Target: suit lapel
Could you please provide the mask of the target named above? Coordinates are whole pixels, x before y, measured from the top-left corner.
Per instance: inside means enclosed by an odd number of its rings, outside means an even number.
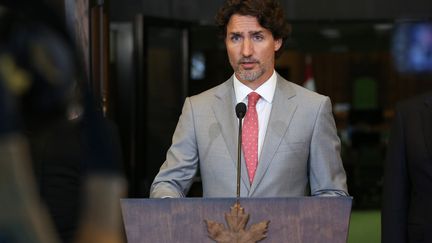
[[[424,101],[424,105],[425,105],[424,109],[422,111],[422,123],[424,134],[425,143],[430,157],[432,157],[432,95],[429,95]]]
[[[295,96],[295,91],[288,82],[279,76],[278,77],[277,84],[273,101],[272,108],[270,115],[267,129],[256,173],[249,195],[252,195],[263,178],[268,167],[271,163],[276,152],[288,128],[293,115],[297,107],[297,105],[291,98]]]
[[[221,132],[230,154],[233,162],[234,168],[237,168],[237,152],[238,130],[238,119],[236,118],[235,109],[236,102],[234,90],[233,85],[233,79],[231,78],[226,82],[219,87],[215,94],[216,98],[212,106],[215,116],[220,126]],[[241,170],[241,177],[243,182],[248,190],[250,189],[250,185],[249,181],[246,167],[242,155]]]

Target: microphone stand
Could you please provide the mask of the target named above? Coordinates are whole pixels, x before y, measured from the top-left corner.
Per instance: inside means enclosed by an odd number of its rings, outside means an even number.
[[[238,205],[239,203],[240,193],[240,189],[241,169],[241,155],[242,135],[242,119],[244,118],[247,111],[247,108],[245,104],[241,102],[236,105],[235,109],[236,115],[239,121],[238,126],[239,131],[238,132],[238,141],[237,160],[237,199],[236,201]]]
[[[242,121],[243,117],[239,117],[239,126],[238,139],[237,162],[237,203],[239,202],[240,194],[240,187],[241,169],[241,154],[242,136]]]

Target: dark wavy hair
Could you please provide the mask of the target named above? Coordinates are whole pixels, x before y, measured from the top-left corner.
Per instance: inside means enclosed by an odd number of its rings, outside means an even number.
[[[256,17],[259,24],[270,31],[275,39],[282,39],[283,45],[291,32],[291,27],[285,19],[284,12],[278,1],[274,0],[226,0],[223,6],[219,10],[215,18],[217,27],[219,28],[221,36],[224,38],[226,37],[226,28],[232,15],[237,14],[244,16],[251,16]],[[283,46],[276,52],[276,57],[280,56],[283,50]]]

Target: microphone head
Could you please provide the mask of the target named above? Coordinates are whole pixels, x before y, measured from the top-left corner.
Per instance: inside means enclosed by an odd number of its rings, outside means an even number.
[[[245,116],[247,108],[245,103],[241,102],[237,104],[235,108],[236,114],[239,119],[241,119]]]

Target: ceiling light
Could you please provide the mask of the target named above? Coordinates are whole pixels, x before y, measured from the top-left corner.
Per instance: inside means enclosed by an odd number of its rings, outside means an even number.
[[[389,23],[378,23],[373,26],[376,32],[386,32],[392,29],[393,28],[393,24]]]
[[[341,36],[341,34],[339,30],[338,29],[326,28],[327,29],[323,29],[319,32],[326,38],[333,39],[340,38]]]

